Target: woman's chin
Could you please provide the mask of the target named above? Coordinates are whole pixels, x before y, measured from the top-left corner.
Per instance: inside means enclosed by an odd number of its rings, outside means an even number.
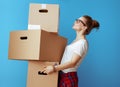
[[[73,25],[72,29],[76,30],[76,29]]]
[[[73,27],[72,27],[74,31],[75,30],[76,32],[77,28]]]

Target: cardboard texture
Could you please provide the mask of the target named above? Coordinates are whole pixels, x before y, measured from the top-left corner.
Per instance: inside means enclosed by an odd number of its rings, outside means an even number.
[[[42,29],[47,31],[50,32],[58,33],[58,26],[59,22],[58,24],[59,20],[59,5],[53,4],[32,4],[34,3],[30,4],[29,11],[29,22],[28,20],[29,23],[28,24],[36,25],[40,25],[40,26]]]
[[[27,83],[27,87],[57,87],[58,79],[58,72],[53,73],[48,75],[43,75],[40,73],[44,68],[46,66],[50,65],[54,65],[56,63],[58,64],[58,62],[46,62],[34,61],[29,61],[28,68],[28,72]]]
[[[59,5],[51,4],[32,4],[34,3],[30,4],[29,11],[28,30],[15,31],[11,32],[10,33],[9,49],[8,56],[9,59],[25,60],[29,60],[28,68],[27,87],[57,87],[58,85],[58,72],[53,73],[48,75],[42,72],[45,66],[58,64],[61,60],[65,47],[67,44],[67,39],[58,35],[59,14]]]
[[[67,39],[63,38],[64,37],[59,36],[56,34],[52,33],[42,30],[24,30],[22,31],[14,31],[10,33],[9,50],[9,56],[8,54],[9,59],[13,59],[26,60],[35,60],[52,61],[52,62],[56,61],[60,62],[61,58],[62,58],[65,47],[67,43]]]

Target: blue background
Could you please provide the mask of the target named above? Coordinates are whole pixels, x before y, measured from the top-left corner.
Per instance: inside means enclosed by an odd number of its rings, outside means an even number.
[[[86,57],[82,63],[78,71],[79,81],[79,87],[120,87],[120,35],[119,33],[120,31],[119,25],[120,27],[120,0],[0,0],[0,87],[26,87],[27,75],[28,62],[26,61],[10,60],[8,60],[8,51],[9,35],[10,31],[15,30],[26,30],[27,28],[28,22],[28,18],[29,4],[32,3],[46,3],[51,4],[49,3],[55,4],[59,4],[60,6],[60,15],[59,34],[64,37],[68,38],[68,45],[75,37],[75,32],[72,28],[73,23],[76,18],[85,14],[89,15],[96,19],[100,22],[101,26],[99,31],[93,30],[90,35],[86,36],[89,42],[89,49],[88,53]]]

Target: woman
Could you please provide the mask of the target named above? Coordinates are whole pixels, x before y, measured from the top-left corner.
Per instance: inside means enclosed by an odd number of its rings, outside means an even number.
[[[77,19],[76,20],[73,26],[73,28],[76,32],[76,37],[75,39],[70,45],[66,46],[64,54],[61,61],[60,65],[52,66],[48,66],[44,68],[44,73],[45,73],[49,74],[57,71],[62,71],[60,72],[59,83],[59,87],[78,87],[78,83],[77,70],[78,67],[81,63],[83,59],[87,52],[88,48],[88,43],[86,39],[86,35],[88,35],[91,31],[91,30],[95,28],[99,28],[99,23],[95,20],[93,20],[90,16],[86,15],[83,16]]]

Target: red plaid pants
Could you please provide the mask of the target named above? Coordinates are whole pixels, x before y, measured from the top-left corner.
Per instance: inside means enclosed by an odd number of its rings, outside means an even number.
[[[59,80],[58,84],[59,82],[58,87],[78,87],[78,79],[77,72],[72,72],[66,73],[60,72],[59,76]]]

